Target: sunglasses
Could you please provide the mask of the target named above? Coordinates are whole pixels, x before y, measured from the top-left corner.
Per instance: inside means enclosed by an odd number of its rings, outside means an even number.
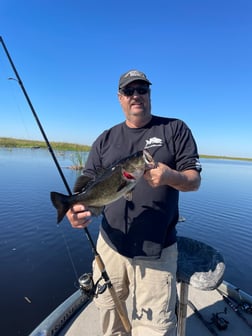
[[[145,86],[140,87],[140,86],[138,87],[130,87],[123,89],[120,90],[120,92],[124,95],[128,97],[133,96],[135,91],[140,95],[144,95],[149,92],[149,87]]]

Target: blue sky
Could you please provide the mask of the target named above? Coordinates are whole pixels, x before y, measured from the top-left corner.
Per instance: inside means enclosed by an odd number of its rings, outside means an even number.
[[[188,0],[124,1],[47,0],[2,0],[0,6],[0,32],[38,115],[50,141],[63,141],[90,145],[102,131],[125,119],[117,99],[117,89],[119,76],[127,70],[136,68],[146,73],[152,83],[152,114],[174,117],[184,120],[192,130],[197,142],[200,154],[209,154],[244,157],[252,157],[252,0]],[[14,75],[0,44],[0,107],[1,111],[0,136],[13,137],[28,139],[42,139],[40,133],[17,82],[6,79]]]

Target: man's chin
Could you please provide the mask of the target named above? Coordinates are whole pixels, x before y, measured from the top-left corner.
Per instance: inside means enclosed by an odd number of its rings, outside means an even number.
[[[135,109],[131,111],[130,114],[131,116],[138,117],[142,117],[146,115],[145,111],[142,109]]]

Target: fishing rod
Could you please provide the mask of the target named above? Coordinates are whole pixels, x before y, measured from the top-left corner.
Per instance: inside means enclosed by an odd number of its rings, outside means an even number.
[[[103,261],[101,257],[97,251],[95,245],[89,231],[85,226],[84,231],[87,238],[91,245],[92,251],[100,271],[103,279],[111,295],[115,305],[115,307],[120,317],[124,327],[128,333],[131,329],[131,325],[128,318],[127,314],[125,312],[121,302],[118,297],[108,275]],[[73,195],[61,168],[53,150],[45,132],[34,108],[24,86],[20,77],[13,62],[6,46],[4,42],[2,37],[0,35],[0,41],[2,45],[6,55],[15,74],[17,82],[18,82],[25,97],[29,106],[38,126],[41,133],[46,143],[48,149],[51,155],[63,182],[69,195]]]
[[[252,325],[250,321],[246,318],[240,310],[240,306],[239,303],[235,303],[237,302],[226,295],[220,290],[217,287],[217,290],[222,297],[223,299],[232,309],[239,317],[240,318],[244,321],[249,328],[252,329]]]
[[[212,335],[217,336],[219,335],[211,325],[212,324],[208,322],[199,311],[195,306],[189,299],[188,301],[188,305],[194,312],[201,322],[202,322]]]

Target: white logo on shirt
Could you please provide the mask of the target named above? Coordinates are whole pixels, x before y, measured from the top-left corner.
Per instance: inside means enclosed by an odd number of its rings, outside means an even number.
[[[196,170],[200,172],[202,169],[201,163],[200,163],[199,159],[196,159],[195,165],[196,169]]]
[[[147,149],[153,147],[159,147],[163,145],[163,140],[159,138],[155,137],[150,138],[149,140],[145,140],[146,142],[145,149]]]

